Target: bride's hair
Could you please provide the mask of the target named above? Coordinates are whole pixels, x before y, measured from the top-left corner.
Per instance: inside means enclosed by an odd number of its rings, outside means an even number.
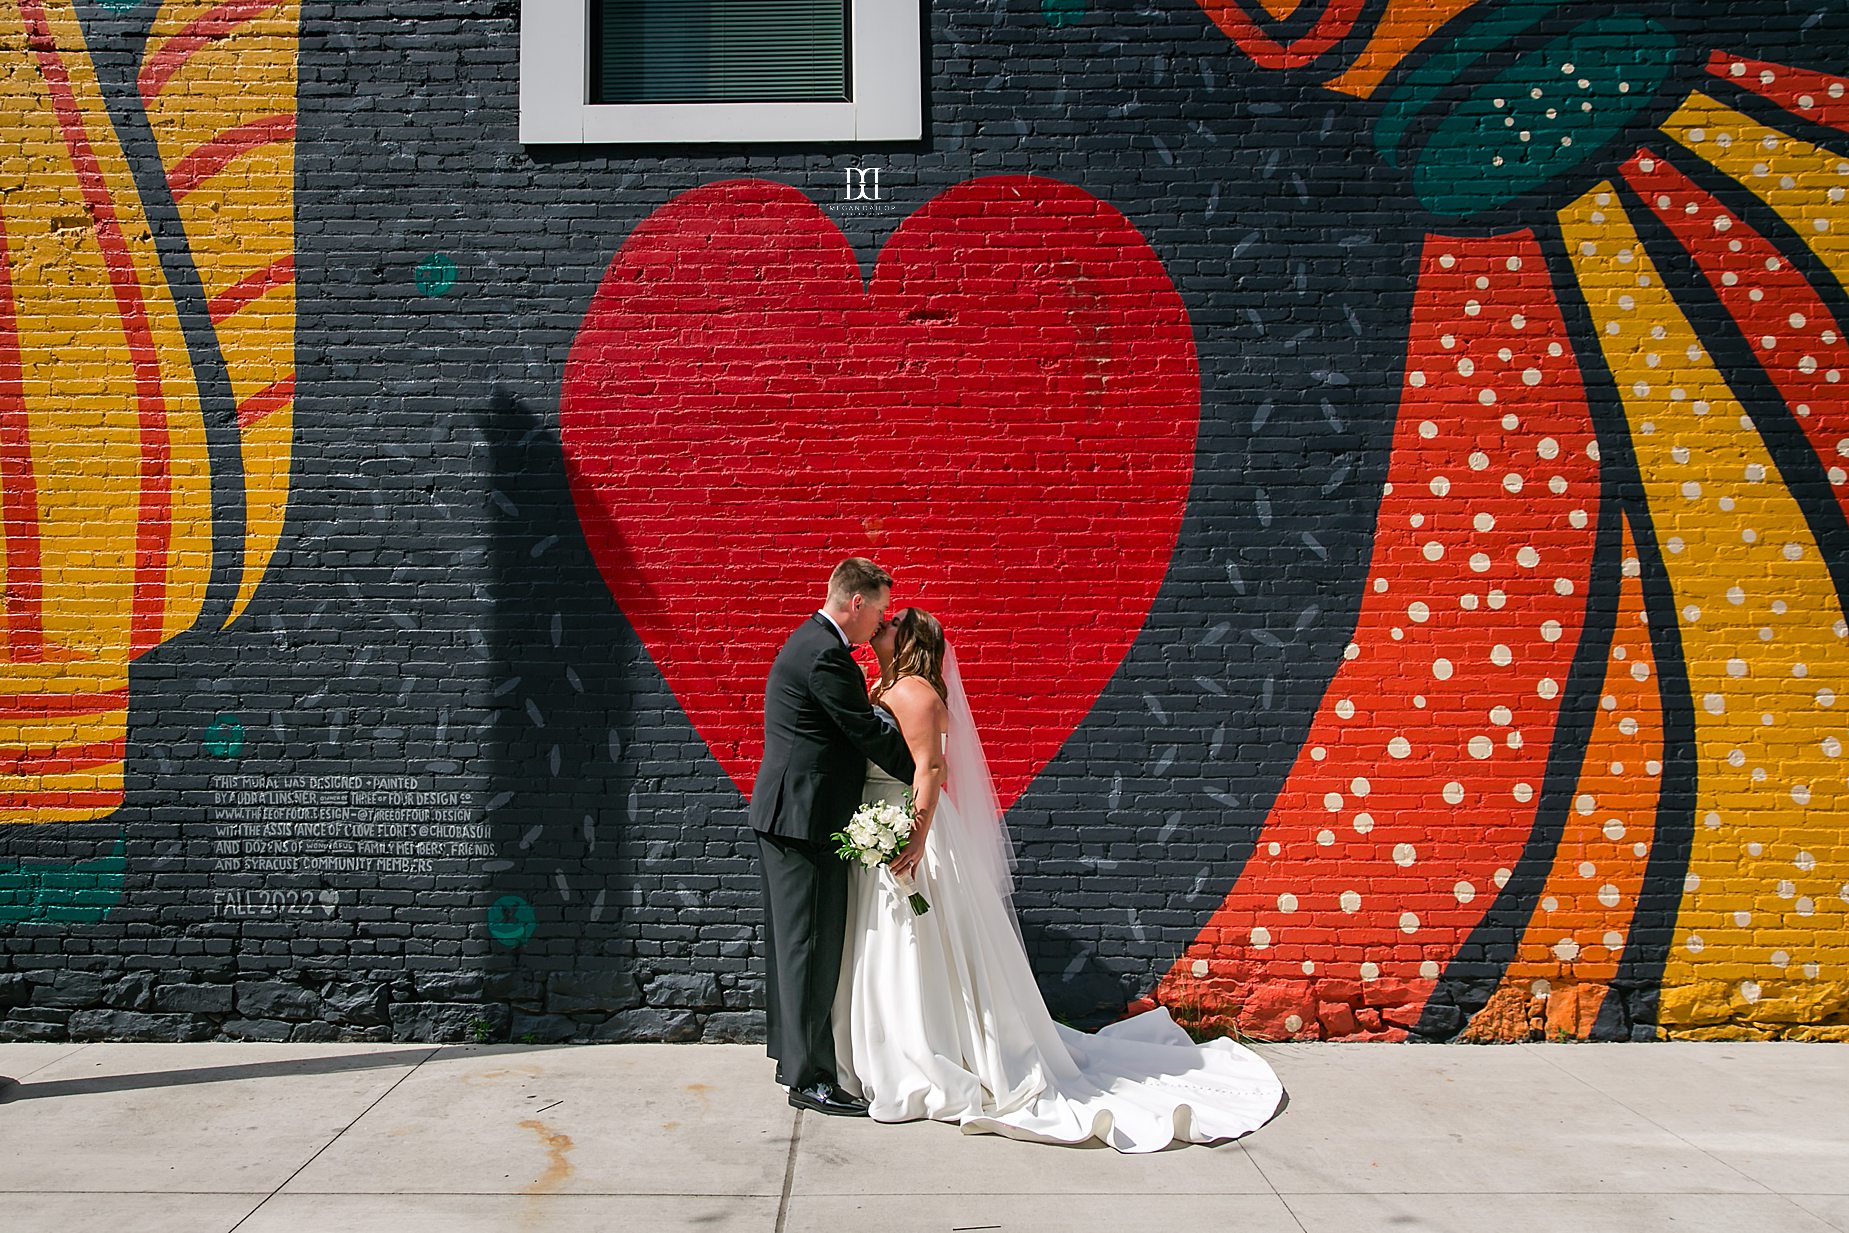
[[[923,678],[943,699],[948,697],[943,675],[943,668],[946,652],[946,639],[941,625],[937,619],[920,607],[908,607],[894,620],[895,638],[892,668],[894,682],[908,675]]]

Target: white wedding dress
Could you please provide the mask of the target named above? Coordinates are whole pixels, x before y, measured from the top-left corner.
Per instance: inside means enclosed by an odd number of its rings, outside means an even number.
[[[929,831],[915,886],[932,908],[916,916],[888,868],[852,867],[842,974],[832,1015],[841,1085],[869,1100],[871,1118],[887,1123],[930,1118],[957,1123],[964,1131],[1070,1145],[1096,1139],[1122,1152],[1155,1152],[1175,1142],[1209,1142],[1242,1136],[1265,1124],[1282,1107],[1283,1088],[1267,1062],[1227,1038],[1195,1044],[1162,1007],[1113,1024],[1092,1035],[1054,1022],[1035,983],[1012,907],[1011,851],[952,653],[945,664],[952,725],[946,739],[949,774]],[[902,801],[905,786],[870,764],[864,801]]]

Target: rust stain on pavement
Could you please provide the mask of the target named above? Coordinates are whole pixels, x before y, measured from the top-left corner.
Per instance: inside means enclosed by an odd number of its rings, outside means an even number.
[[[556,1131],[537,1119],[527,1119],[518,1123],[521,1127],[533,1131],[540,1139],[547,1152],[547,1167],[535,1181],[523,1188],[523,1193],[531,1195],[555,1192],[574,1170],[567,1154],[575,1147],[570,1135]]]

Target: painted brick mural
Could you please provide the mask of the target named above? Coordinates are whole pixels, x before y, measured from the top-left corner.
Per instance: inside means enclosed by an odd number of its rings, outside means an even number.
[[[1060,1017],[1089,1027],[1159,1001],[1187,1023],[1271,1040],[1849,1038],[1849,397],[1849,7],[1837,0],[1635,0],[950,0],[924,7],[926,137],[871,145],[521,145],[519,3],[0,0],[0,1039],[749,1040],[762,1037],[762,936],[744,800],[760,754],[759,696],[771,657],[841,555],[874,555],[955,641],[1019,855],[1016,904],[1044,992]]]

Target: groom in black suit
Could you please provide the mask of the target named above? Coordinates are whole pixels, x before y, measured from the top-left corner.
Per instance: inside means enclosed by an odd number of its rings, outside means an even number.
[[[893,578],[868,559],[855,557],[842,561],[831,574],[826,604],[793,632],[772,665],[765,691],[765,756],[752,790],[748,819],[758,838],[766,917],[768,1049],[793,1106],[831,1114],[865,1117],[867,1106],[838,1088],[831,1011],[838,981],[845,929],[848,871],[828,836],[845,828],[860,800],[869,758],[904,783],[913,779],[914,765],[902,736],[876,719],[868,701],[865,676],[850,654],[851,646],[871,640],[884,622]]]

